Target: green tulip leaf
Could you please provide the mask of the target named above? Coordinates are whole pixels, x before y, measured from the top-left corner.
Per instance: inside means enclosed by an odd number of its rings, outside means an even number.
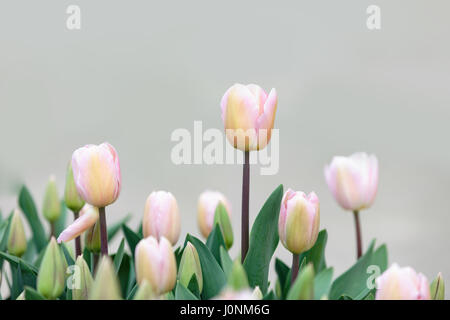
[[[37,291],[31,287],[27,286],[25,286],[25,300],[46,300],[46,298],[44,297]]]
[[[137,245],[141,239],[141,237],[129,228],[124,224],[123,226],[122,224],[122,229],[125,236],[125,238],[127,242],[132,255],[134,258],[135,253],[135,249]]]
[[[175,289],[175,300],[198,300],[198,298],[190,291],[178,281]]]
[[[65,229],[67,220],[67,208],[65,204],[65,201],[61,201],[61,213],[59,217],[55,222],[54,224],[55,232],[55,237],[56,237]]]
[[[328,268],[323,270],[318,274],[317,275],[314,280],[314,298],[315,300],[319,300],[324,297],[328,297],[328,295],[331,285],[333,273],[333,268]]]
[[[125,239],[122,239],[117,252],[114,257],[114,259],[113,261],[116,272],[117,273],[119,272],[121,264],[123,259],[124,253]]]
[[[25,215],[28,221],[32,231],[33,235],[33,241],[35,245],[38,252],[39,252],[47,246],[47,240],[48,240],[41,222],[39,218],[37,210],[34,202],[31,195],[26,187],[22,186],[19,196],[19,205],[22,211]]]
[[[206,245],[213,255],[218,263],[222,262],[221,261],[220,254],[220,248],[222,247],[226,248],[222,233],[218,224],[216,224],[213,229],[208,238],[206,242]]]
[[[374,271],[380,271],[381,274],[387,267],[387,252],[385,244],[381,246],[376,250],[374,252],[375,241],[374,239],[365,254],[351,267],[336,279],[331,286],[329,298],[334,300],[339,299],[343,296],[346,298],[350,297],[354,300],[360,300],[367,296],[373,290],[368,285],[368,281],[370,280],[374,281],[373,274]],[[376,268],[377,270],[372,271],[372,268]]]
[[[233,262],[228,252],[224,247],[220,247],[220,262],[222,269],[227,277],[227,279],[232,269],[233,263]]]
[[[247,273],[249,282],[251,287],[259,286],[263,294],[267,293],[268,283],[268,274],[271,259],[275,251],[279,241],[278,230],[278,220],[281,202],[283,194],[283,187],[281,184],[268,198],[255,220],[251,231],[250,238],[249,249],[243,265]]]
[[[315,273],[317,274],[326,268],[325,255],[325,249],[327,241],[328,235],[325,229],[319,232],[317,240],[313,247],[309,250],[305,252],[300,255],[300,262],[306,257],[305,264],[313,263]]]

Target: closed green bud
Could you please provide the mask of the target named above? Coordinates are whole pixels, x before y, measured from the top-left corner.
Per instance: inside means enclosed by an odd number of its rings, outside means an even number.
[[[103,256],[98,267],[93,285],[92,286],[91,291],[89,295],[89,300],[121,300],[121,294],[119,282],[114,269],[111,259],[107,256]]]
[[[62,209],[61,208],[61,203],[59,198],[56,184],[54,176],[51,176],[47,185],[44,197],[43,210],[43,215],[48,221],[52,223],[56,221],[60,217]]]
[[[301,271],[288,293],[287,300],[312,300],[314,297],[314,270],[313,265],[310,263],[304,267]]]
[[[187,242],[186,246],[183,252],[178,273],[178,278],[181,284],[182,284],[186,287],[188,287],[190,280],[195,274],[200,294],[203,288],[203,279],[201,266],[198,253],[196,249],[191,242]]]
[[[437,276],[433,281],[430,286],[431,299],[434,300],[444,300],[445,298],[445,289],[444,280],[442,274],[439,272]]]
[[[19,210],[15,209],[12,217],[8,239],[7,248],[9,253],[15,256],[20,257],[25,253],[27,247],[27,243],[24,228],[20,214]]]
[[[86,262],[82,256],[78,256],[76,261],[76,265],[77,269],[76,268],[75,275],[80,278],[75,279],[75,286],[72,290],[72,300],[87,300],[93,283],[93,279],[89,268]]]
[[[83,207],[85,203],[83,199],[79,196],[75,183],[73,173],[72,166],[70,162],[67,169],[66,178],[66,180],[64,196],[65,203],[68,208],[74,212],[79,212]]]
[[[93,253],[100,253],[101,249],[100,228],[100,223],[97,219],[97,222],[85,232],[85,247]]]
[[[222,203],[223,202],[219,202],[216,209],[214,217],[214,227],[217,223],[218,224],[222,233],[227,249],[231,248],[233,244],[233,233],[232,226],[229,215],[226,208]]]
[[[134,300],[152,300],[156,298],[156,297],[152,288],[149,282],[148,282],[145,278],[139,287],[138,290],[135,295],[133,299]]]
[[[65,286],[65,279],[67,264],[62,252],[54,237],[52,237],[50,242],[47,246],[40,266],[37,281],[37,291],[47,299],[57,299],[62,293]]]
[[[247,275],[240,261],[240,259],[236,259],[233,263],[233,264],[228,280],[228,286],[232,288],[231,289],[235,291],[239,291],[245,289],[247,289],[249,286]]]

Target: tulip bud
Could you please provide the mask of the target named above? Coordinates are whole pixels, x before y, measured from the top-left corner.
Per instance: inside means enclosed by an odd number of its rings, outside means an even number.
[[[138,290],[136,293],[133,299],[134,300],[152,300],[156,298],[154,291],[148,281],[144,279],[141,285],[140,284]]]
[[[228,286],[235,291],[239,291],[245,289],[247,289],[249,286],[247,275],[239,259],[236,259],[233,263],[231,271],[228,280]]]
[[[174,253],[171,244],[164,236],[158,241],[152,236],[151,236],[140,241],[136,247],[135,252],[136,277],[138,284],[142,284],[144,280],[147,280],[157,295],[168,292],[174,288],[176,281],[177,267]]]
[[[72,156],[72,165],[75,184],[79,195],[84,201],[98,208],[104,207],[115,202],[119,195],[121,187],[121,174],[119,160],[117,153],[113,146],[108,143],[103,143],[99,145],[87,145],[76,150]]]
[[[314,269],[312,263],[310,263],[305,267],[303,268],[289,291],[287,296],[287,300],[312,300],[314,297]]]
[[[71,224],[59,235],[58,239],[58,243],[62,242],[66,242],[71,240],[75,238],[93,226],[98,221],[99,217],[99,209],[88,204],[86,204],[80,212],[79,217]]]
[[[437,276],[430,285],[431,297],[432,300],[444,300],[445,298],[445,289],[444,280],[442,274],[439,272]]]
[[[359,211],[363,209],[368,208],[372,205],[376,195],[378,184],[378,161],[375,155],[368,155],[365,153],[356,153],[348,157],[339,156],[333,157],[331,164],[325,167],[325,177],[328,186],[335,199],[343,209],[354,211]]]
[[[65,286],[65,277],[67,264],[59,246],[58,246],[54,237],[52,237],[45,251],[39,270],[37,281],[37,291],[47,299],[57,299],[62,293]]]
[[[308,195],[302,192],[296,192],[290,189],[288,189],[282,200],[279,218],[279,236],[282,243],[288,250],[295,254],[299,254],[308,250],[313,247],[317,239],[319,229],[320,217],[319,199],[313,191]]]
[[[194,274],[196,278],[200,293],[202,292],[203,284],[202,270],[198,254],[196,249],[191,242],[187,242],[186,246],[183,252],[180,264],[178,275],[181,284],[182,284],[186,287],[188,287],[190,281]]]
[[[83,207],[85,203],[83,199],[79,196],[75,183],[73,173],[72,166],[70,162],[67,169],[66,178],[65,192],[64,195],[65,203],[68,208],[74,212],[79,212]]]
[[[72,300],[88,300],[89,294],[93,283],[93,279],[89,268],[86,262],[82,256],[78,256],[76,260],[76,265],[79,271],[78,275],[79,277],[78,283],[80,287],[72,289]]]
[[[180,217],[177,202],[174,196],[170,192],[160,191],[150,193],[146,201],[143,220],[143,232],[144,238],[152,236],[159,240],[162,237],[167,238],[173,246],[178,240],[180,232]]]
[[[396,264],[394,264],[376,279],[377,290],[376,293],[376,300],[430,300],[430,288],[426,277],[422,273],[417,274],[412,268],[408,267],[401,268]]]
[[[121,292],[119,282],[114,269],[111,259],[107,256],[102,256],[91,290],[90,289],[89,300],[121,300]]]
[[[233,234],[232,227],[229,215],[225,207],[222,203],[219,203],[216,209],[215,215],[214,218],[214,225],[218,224],[224,239],[225,244],[227,249],[230,249],[233,243]]]
[[[256,286],[254,290],[253,291],[252,295],[255,300],[261,300],[263,299],[263,295],[259,287],[260,286]]]
[[[275,89],[272,89],[268,96],[262,88],[254,84],[247,85],[235,84],[226,91],[221,101],[222,118],[226,132],[227,138],[231,145],[240,150],[244,151],[264,149],[270,140],[272,127],[273,128],[277,106],[277,94]]]
[[[218,222],[225,240],[227,247],[230,248],[233,242],[233,236],[230,219],[231,219],[231,208],[228,201],[222,193],[214,191],[205,191],[200,196],[198,200],[198,222],[200,230],[203,236],[207,238],[211,232],[216,222]],[[219,216],[216,219],[216,213],[219,212]],[[227,212],[227,217],[223,214]],[[219,204],[221,205],[219,210]]]
[[[100,227],[100,225],[99,220],[97,220],[96,223],[85,232],[85,247],[93,253],[100,253],[101,249]]]
[[[51,223],[56,221],[60,217],[62,209],[54,176],[51,176],[47,185],[44,197],[43,210],[43,214],[46,219]]]
[[[23,225],[19,210],[15,208],[13,215],[10,226],[10,229],[8,239],[7,248],[9,253],[15,256],[20,257],[25,253],[27,246],[27,242]]]

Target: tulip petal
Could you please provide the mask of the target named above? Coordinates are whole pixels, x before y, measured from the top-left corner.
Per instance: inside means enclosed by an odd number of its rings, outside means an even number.
[[[61,233],[57,239],[58,243],[65,242],[69,241],[75,238],[87,230],[95,224],[99,217],[98,209],[93,210],[88,210],[78,218]]]

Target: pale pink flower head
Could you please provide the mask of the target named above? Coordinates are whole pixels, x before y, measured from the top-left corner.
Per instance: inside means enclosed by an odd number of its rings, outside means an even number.
[[[416,271],[409,267],[400,268],[395,262],[394,264],[376,279],[377,290],[376,293],[376,300],[430,300],[430,287],[427,278],[421,273],[416,273]]]
[[[77,237],[94,225],[97,221],[99,217],[99,212],[98,208],[86,203],[80,211],[79,213],[79,217],[62,232],[59,236],[57,240],[58,243],[62,242],[66,242],[71,240]]]
[[[368,208],[372,205],[376,195],[378,184],[378,161],[375,155],[369,155],[365,153],[356,153],[348,157],[337,156],[333,157],[331,164],[326,166],[324,171],[326,182],[332,194],[341,207],[347,210],[356,211]]]
[[[291,252],[295,254],[299,254],[312,248],[316,241],[318,236],[320,220],[320,206],[318,196],[313,192],[307,195],[304,192],[288,189],[283,197],[280,209],[278,230],[280,239],[283,245]]]
[[[225,196],[221,193],[216,191],[211,191],[207,190],[202,193],[199,197],[198,202],[198,224],[201,232],[204,237],[207,238],[212,230],[214,222],[215,212],[217,207],[219,203],[222,203],[225,207],[229,217],[231,218],[231,207],[228,201]]]
[[[72,165],[75,184],[80,197],[86,202],[98,208],[104,207],[115,202],[119,195],[121,187],[121,174],[118,155],[113,146],[108,143],[103,143],[99,145],[87,145],[76,150],[72,156]]]
[[[140,241],[136,247],[135,252],[136,276],[137,282],[139,285],[145,280],[151,285],[153,292],[157,295],[171,291],[175,287],[177,271],[176,261],[171,244],[164,236],[159,241],[154,237],[151,236]]]
[[[271,136],[271,130],[273,129],[277,105],[277,92],[273,88],[268,95],[262,88],[255,84],[244,85],[240,84],[235,84],[226,91],[221,101],[222,118],[226,132],[227,138],[231,145],[238,149],[245,151],[263,149],[269,143]]]
[[[170,192],[161,191],[157,191],[151,193],[147,199],[144,210],[143,225],[143,233],[144,237],[152,236],[159,240],[162,236],[166,238],[174,245],[178,240],[180,233],[180,218],[179,211],[176,199]]]

